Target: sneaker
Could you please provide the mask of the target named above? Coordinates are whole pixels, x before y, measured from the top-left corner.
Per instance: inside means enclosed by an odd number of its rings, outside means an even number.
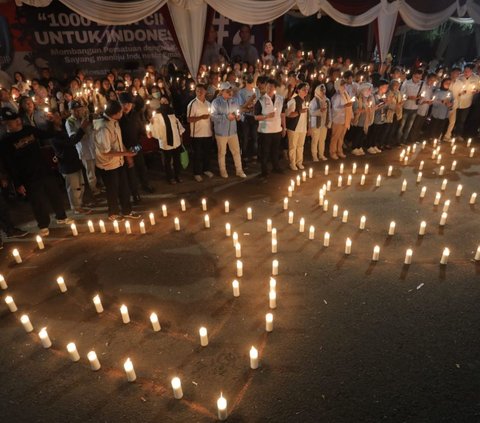
[[[340,159],[339,158],[336,154],[332,154],[330,155],[331,159],[336,160]]]
[[[6,234],[6,237],[9,238],[21,238],[29,234],[28,233],[28,232],[15,227],[11,230],[11,231]]]
[[[64,219],[57,219],[56,222],[58,224],[62,224],[71,225],[69,224],[75,223],[75,220],[71,218],[67,217]]]
[[[236,176],[237,176],[241,178],[245,178],[248,176],[242,171],[238,172],[237,171]]]
[[[304,168],[305,167],[301,164],[297,164],[298,169],[303,170]]]
[[[40,228],[38,234],[39,235],[42,237],[46,237],[49,236],[50,232],[49,233],[49,228]]]
[[[87,208],[79,208],[74,210],[74,214],[83,214],[87,215],[92,213],[92,210]]]
[[[141,214],[131,211],[133,212],[128,213],[130,214],[124,214],[123,217],[129,219],[139,219],[141,218]]]
[[[360,156],[361,155],[360,150],[359,148],[355,148],[357,149],[353,149],[351,152],[352,154],[356,156]]]
[[[319,159],[317,158],[313,158],[313,162],[319,162]]]
[[[224,172],[220,172],[220,176],[223,178],[228,178],[228,174],[225,170]]]
[[[369,147],[367,150],[368,153],[371,154],[377,154],[377,152],[374,147]]]
[[[361,148],[359,148],[360,155],[363,156],[366,154],[364,150]]]
[[[381,153],[383,151],[381,149],[375,146],[376,147],[372,147],[375,149],[377,153]]]
[[[205,171],[204,174],[209,178],[211,178],[215,175],[210,171]]]
[[[294,171],[297,171],[298,169],[296,165],[290,165],[290,169]]]
[[[319,158],[323,161],[327,161],[328,160],[326,156],[322,156]]]
[[[113,221],[111,222],[115,221],[120,222],[124,221],[124,219],[122,215],[113,214],[108,216],[108,220]]]
[[[198,175],[194,175],[194,179],[198,182],[202,182],[203,180],[202,176]]]
[[[343,158],[341,159],[346,158],[346,155],[342,153],[338,153],[338,157]]]

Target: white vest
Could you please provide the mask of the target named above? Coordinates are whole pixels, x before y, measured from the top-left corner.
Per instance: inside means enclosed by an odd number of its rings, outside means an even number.
[[[277,133],[282,131],[281,116],[283,108],[284,98],[279,95],[275,95],[275,102],[273,103],[271,98],[267,94],[263,94],[258,101],[260,102],[262,109],[262,115],[266,116],[270,113],[274,112],[275,114],[274,118],[259,121],[258,132],[263,133]]]

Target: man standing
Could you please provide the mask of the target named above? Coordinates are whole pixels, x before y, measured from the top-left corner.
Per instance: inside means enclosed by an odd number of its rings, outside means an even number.
[[[330,101],[326,95],[326,88],[324,84],[321,84],[316,87],[314,94],[314,98],[310,103],[309,109],[310,114],[311,148],[312,158],[314,162],[318,162],[320,160],[326,161],[327,159],[324,154],[325,146],[325,142],[327,135],[328,128],[331,128],[331,108]]]
[[[254,106],[257,100],[260,96],[260,91],[255,86],[254,81],[254,77],[251,73],[245,76],[245,86],[236,94],[241,107],[242,117],[239,123],[241,127],[241,152],[242,158],[245,162],[250,158],[255,160],[257,156],[258,140],[257,141],[258,124],[254,116]]]
[[[305,138],[307,133],[308,105],[305,101],[305,99],[309,91],[309,86],[305,83],[300,83],[297,87],[297,93],[287,102],[286,121],[288,141],[288,151],[290,166],[292,170],[304,169],[303,162],[303,157]]]
[[[456,114],[456,122],[454,131],[455,135],[459,140],[463,140],[464,135],[465,123],[471,108],[474,95],[477,93],[480,87],[480,77],[473,73],[474,65],[470,63],[465,65],[463,74],[458,78],[458,82],[462,87],[458,97],[458,104]]]
[[[421,81],[423,71],[419,69],[414,71],[411,79],[404,82],[401,87],[401,93],[404,99],[402,120],[401,120],[398,131],[398,139],[401,144],[406,144],[413,124],[417,114],[418,106],[418,102],[421,97],[421,93],[423,88],[424,82]]]
[[[450,89],[452,98],[447,99],[454,104],[449,110],[448,115],[448,126],[442,138],[442,140],[447,142],[451,140],[453,130],[455,126],[456,120],[456,114],[459,100],[459,96],[463,86],[462,82],[458,79],[461,73],[461,69],[457,67],[453,67],[450,73],[451,82]]]
[[[233,61],[245,62],[251,65],[255,65],[259,58],[257,49],[250,43],[251,35],[251,28],[247,25],[242,25],[239,31],[240,39],[241,39],[240,43],[232,48],[231,57]]]
[[[436,81],[437,77],[435,73],[432,73],[427,76],[426,81],[424,85],[420,94],[420,98],[418,102],[418,107],[416,116],[410,132],[410,142],[418,142],[424,125],[427,119],[427,115],[433,102],[433,92],[435,87],[434,84]]]

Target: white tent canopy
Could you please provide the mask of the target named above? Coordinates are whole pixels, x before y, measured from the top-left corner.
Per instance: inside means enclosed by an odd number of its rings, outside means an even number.
[[[350,15],[343,13],[335,8],[335,0],[162,0],[135,0],[119,3],[106,0],[58,0],[63,4],[84,17],[101,24],[111,25],[130,24],[146,18],[167,3],[181,49],[191,74],[195,75],[200,63],[204,38],[208,5],[229,19],[250,25],[270,22],[283,15],[291,9],[296,7],[305,17],[320,13],[325,14],[342,24],[349,26],[364,26],[378,20],[379,50],[381,58],[385,58],[389,50],[398,15],[411,28],[419,30],[429,30],[435,28],[455,14],[459,18],[470,17],[475,23],[480,23],[480,5],[473,0],[460,1],[454,0],[445,9],[432,13],[419,12],[404,0],[381,0],[375,5],[360,15]],[[38,7],[48,6],[53,0],[16,0],[18,5],[25,4]]]

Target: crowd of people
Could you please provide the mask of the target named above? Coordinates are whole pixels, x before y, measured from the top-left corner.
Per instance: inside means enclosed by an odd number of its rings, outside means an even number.
[[[329,58],[324,50],[302,51],[290,47],[276,51],[271,41],[266,41],[260,54],[250,42],[250,28],[245,25],[240,30],[240,44],[234,47],[230,55],[218,44],[214,26],[210,29],[198,74],[194,76],[169,64],[157,69],[151,65],[132,73],[113,69],[102,79],[94,79],[79,69],[67,80],[58,80],[48,67],[41,69],[39,78],[28,80],[19,72],[15,72],[13,84],[0,88],[0,170],[2,186],[28,198],[42,236],[49,235],[50,209],[54,210],[58,224],[70,224],[73,220],[66,213],[57,175],[62,175],[73,215],[88,215],[99,196],[106,196],[109,220],[137,219],[141,216],[132,210],[132,205],[141,201],[140,190],[150,193],[155,190],[149,180],[145,156],[151,151],[161,151],[165,176],[169,184],[182,183],[184,143],[191,152],[191,171],[196,182],[214,177],[217,167],[220,178],[228,178],[227,149],[232,156],[235,175],[242,179],[257,161],[260,166],[260,177],[267,181],[270,172],[284,173],[286,169],[304,169],[304,160],[320,161],[344,159],[348,153],[357,156],[380,154],[384,150],[425,139],[449,140],[454,136],[458,138],[477,136],[480,123],[480,60],[447,67],[432,63],[424,65],[418,61],[408,69],[394,64],[390,55],[384,63],[353,64],[348,58]],[[0,227],[8,237],[27,235],[12,224],[4,196],[0,196]],[[217,152],[217,165],[212,164],[214,148]]]

